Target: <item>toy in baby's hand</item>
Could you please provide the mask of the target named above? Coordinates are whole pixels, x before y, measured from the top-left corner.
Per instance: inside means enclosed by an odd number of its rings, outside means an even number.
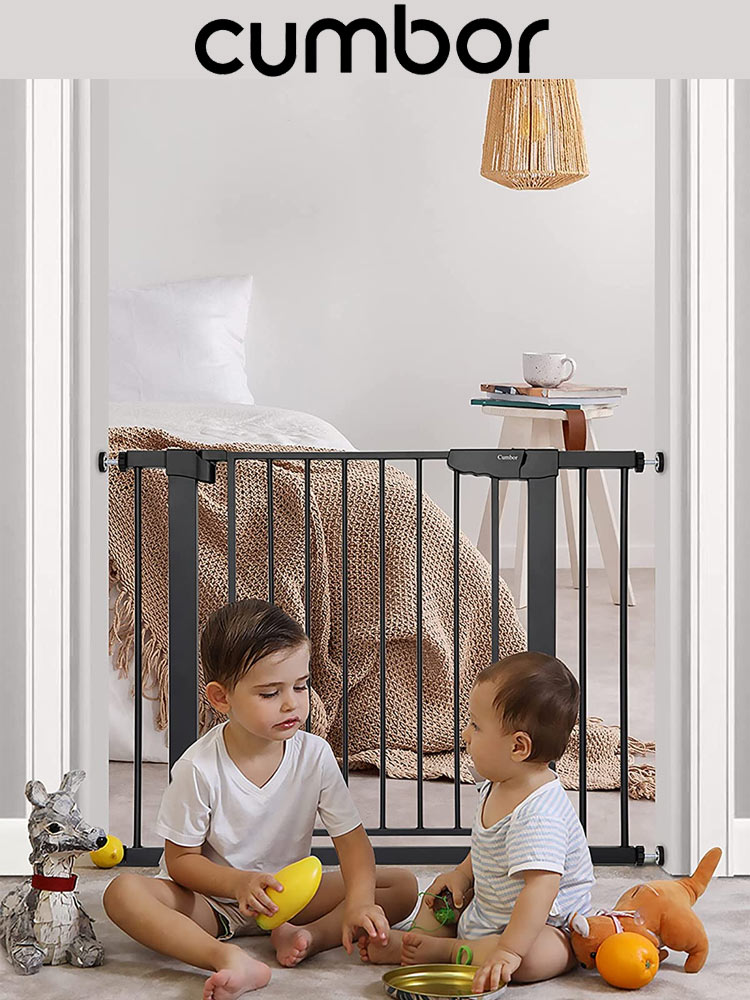
[[[446,925],[458,923],[459,916],[455,909],[455,905],[452,894],[447,888],[443,887],[443,892],[436,894],[426,890],[418,893],[418,897],[431,897],[434,901],[431,906],[432,911],[435,918],[440,925]],[[421,927],[416,924],[416,916],[408,930],[422,930],[430,933],[431,929]]]
[[[605,911],[586,917],[576,914],[570,921],[571,942],[576,958],[584,968],[594,968],[597,951],[604,940],[613,934],[625,931],[634,931],[649,939],[660,950],[660,959],[666,957],[667,949],[689,953],[684,966],[686,972],[698,972],[704,966],[708,953],[708,941],[704,926],[691,908],[705,890],[721,857],[721,849],[716,847],[706,853],[692,876],[675,880],[660,880],[635,886],[622,895],[612,911]]]
[[[436,895],[432,908],[433,914],[438,923],[442,925],[448,925],[458,923],[458,915],[455,909],[454,899],[452,894],[448,889],[444,889],[441,893]]]
[[[256,918],[257,925],[265,930],[272,930],[289,920],[303,910],[312,899],[318,890],[322,876],[322,868],[320,860],[314,856],[310,856],[287,866],[275,874],[275,878],[284,888],[283,893],[270,887],[266,890],[268,896],[278,906],[278,910],[271,916],[262,914]]]

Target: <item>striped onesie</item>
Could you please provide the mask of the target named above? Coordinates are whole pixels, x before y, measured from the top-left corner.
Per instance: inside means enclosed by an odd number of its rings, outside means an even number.
[[[585,835],[574,809],[559,780],[555,778],[535,790],[510,813],[488,829],[482,825],[482,811],[492,783],[485,781],[479,787],[479,799],[472,829],[471,858],[474,877],[474,897],[460,917],[457,932],[459,938],[471,939],[503,931],[510,919],[516,899],[525,885],[521,872],[532,870],[552,871],[561,875],[559,890],[551,909],[548,923],[563,927],[575,911],[585,914],[591,911],[591,892],[594,882],[593,867]]]

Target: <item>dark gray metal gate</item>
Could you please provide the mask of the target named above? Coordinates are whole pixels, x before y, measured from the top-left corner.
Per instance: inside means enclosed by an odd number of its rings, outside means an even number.
[[[379,470],[380,764],[379,826],[367,828],[368,835],[381,838],[421,838],[419,846],[375,846],[377,860],[381,863],[446,864],[462,860],[467,846],[443,846],[429,842],[438,837],[469,837],[470,829],[461,822],[459,699],[454,696],[454,793],[452,826],[425,827],[422,734],[422,503],[424,462],[444,462],[453,471],[454,608],[454,693],[458,690],[459,669],[459,513],[462,475],[489,477],[491,490],[492,660],[498,657],[499,566],[498,482],[510,478],[528,483],[528,649],[554,654],[556,648],[556,480],[561,469],[579,470],[579,683],[580,691],[579,815],[585,830],[587,824],[586,715],[587,711],[587,472],[592,469],[620,470],[620,595],[627,595],[628,557],[628,488],[630,471],[643,472],[646,465],[664,466],[662,455],[648,462],[640,451],[453,450],[449,452],[395,451],[393,452],[234,451],[168,449],[164,451],[123,451],[114,463],[121,472],[133,471],[135,504],[135,749],[133,766],[133,843],[126,850],[126,865],[157,865],[161,849],[142,846],[141,556],[141,470],[164,467],[169,483],[169,760],[170,768],[198,735],[198,483],[214,483],[217,463],[226,463],[228,497],[228,601],[236,600],[236,556],[235,464],[241,461],[266,463],[268,508],[268,600],[274,601],[273,502],[274,461],[303,463],[305,480],[305,630],[310,631],[310,463],[324,461],[340,464],[342,478],[343,641],[343,776],[348,780],[347,473],[351,462],[377,461]],[[417,806],[415,827],[388,827],[386,806],[385,462],[414,462],[417,507]],[[643,845],[631,846],[628,797],[628,752],[620,752],[620,843],[590,846],[595,864],[641,864],[662,861],[662,848],[648,855]],[[622,747],[628,748],[628,607],[626,599],[619,600],[619,721]],[[333,847],[314,850],[326,864],[336,861]]]

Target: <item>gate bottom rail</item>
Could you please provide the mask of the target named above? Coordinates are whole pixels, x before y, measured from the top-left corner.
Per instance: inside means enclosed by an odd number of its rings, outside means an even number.
[[[377,864],[407,864],[420,866],[457,864],[466,857],[468,846],[424,844],[410,845],[378,845],[373,848]],[[593,865],[614,865],[629,866],[662,865],[664,861],[664,848],[658,845],[651,853],[642,845],[632,846],[590,846]],[[127,847],[121,867],[157,867],[163,850],[157,847]],[[324,865],[338,865],[338,858],[334,847],[312,847],[311,853],[319,858]],[[436,831],[441,835],[469,836],[470,830]],[[395,831],[368,831],[369,836],[392,835]],[[413,835],[420,831],[409,830],[404,832]],[[433,837],[436,833],[431,829],[430,833]]]

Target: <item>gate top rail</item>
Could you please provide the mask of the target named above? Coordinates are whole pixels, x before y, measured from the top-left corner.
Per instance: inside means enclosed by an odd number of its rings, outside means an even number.
[[[556,476],[560,469],[632,469],[639,474],[648,465],[654,465],[656,472],[662,472],[664,465],[663,454],[658,452],[655,459],[647,460],[641,451],[558,451],[554,449],[452,449],[448,451],[316,451],[282,451],[272,450],[245,452],[214,449],[170,449],[158,451],[122,451],[113,462],[122,471],[138,468],[165,468],[168,475],[180,475],[206,482],[212,482],[215,464],[241,460],[272,461],[394,461],[445,460],[454,471],[500,479],[536,479]],[[105,458],[100,458],[100,466],[108,464]]]

